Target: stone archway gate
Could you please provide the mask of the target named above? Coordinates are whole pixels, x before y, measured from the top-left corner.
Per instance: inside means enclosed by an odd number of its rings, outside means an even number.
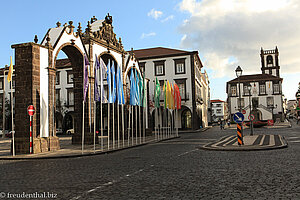
[[[72,139],[73,144],[81,143],[82,123],[83,80],[83,67],[84,53],[90,61],[89,78],[90,88],[87,102],[93,101],[94,95],[94,63],[96,56],[104,53],[112,55],[121,68],[124,75],[125,67],[124,61],[126,52],[124,51],[121,39],[117,40],[116,35],[113,31],[112,18],[108,13],[104,20],[98,20],[94,17],[89,21],[83,33],[80,22],[75,32],[72,20],[62,26],[58,21],[56,28],[50,28],[41,43],[39,44],[36,36],[34,42],[11,45],[15,50],[15,122],[16,126],[15,131],[15,143],[16,153],[29,153],[29,146],[30,144],[28,132],[29,128],[29,117],[26,111],[28,105],[33,104],[36,109],[36,113],[33,118],[33,123],[34,153],[59,149],[59,141],[56,136],[55,121],[54,117],[55,109],[55,91],[56,69],[56,59],[59,51],[63,51],[67,55],[71,62],[73,70],[74,82],[74,110],[76,118],[75,133]],[[85,143],[92,143],[93,139],[93,134],[89,133],[88,124],[93,122],[94,112],[93,107],[89,103],[85,103]]]

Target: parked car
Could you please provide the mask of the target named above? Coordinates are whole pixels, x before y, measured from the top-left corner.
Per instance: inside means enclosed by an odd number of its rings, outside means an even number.
[[[69,135],[74,134],[74,129],[69,129],[65,132]]]
[[[5,137],[12,138],[12,132],[16,133],[14,132],[16,131],[10,131],[6,133],[5,136]]]
[[[56,134],[58,135],[63,133],[62,129],[58,128],[56,130]]]

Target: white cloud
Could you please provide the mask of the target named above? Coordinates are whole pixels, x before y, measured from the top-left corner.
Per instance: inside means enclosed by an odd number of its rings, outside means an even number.
[[[149,33],[142,33],[141,38],[142,39],[146,38],[147,37],[155,36],[157,34],[155,32],[151,32]]]
[[[160,21],[163,23],[169,20],[173,20],[174,19],[174,15],[171,15],[167,17]]]
[[[150,11],[149,11],[147,15],[150,17],[151,17],[157,20],[159,18],[162,16],[163,12],[161,11],[155,10],[154,8]]]
[[[234,77],[234,70],[238,64],[243,68],[245,74],[260,73],[260,48],[269,49],[273,49],[278,46],[280,57],[281,74],[288,73],[300,72],[300,56],[298,55],[300,51],[300,14],[299,10],[300,2],[297,0],[246,0],[242,1],[238,0],[204,0],[200,1],[192,0],[183,0],[179,5],[181,12],[188,12],[191,16],[181,24],[179,30],[183,36],[181,40],[181,48],[191,48],[197,50],[201,53],[201,58],[206,67],[215,71],[214,76],[219,77],[225,76]],[[234,57],[234,63],[229,57]]]

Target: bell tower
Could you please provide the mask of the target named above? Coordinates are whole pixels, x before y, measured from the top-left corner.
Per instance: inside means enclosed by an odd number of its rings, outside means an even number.
[[[279,58],[279,54],[277,46],[276,47],[274,50],[263,50],[263,48],[261,48],[261,52],[260,57],[261,55],[261,60],[262,68],[261,66],[262,74],[270,74],[274,76],[280,77],[280,73]]]

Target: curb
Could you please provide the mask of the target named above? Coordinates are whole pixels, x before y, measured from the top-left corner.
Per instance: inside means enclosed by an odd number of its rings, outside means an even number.
[[[180,136],[175,136],[177,137],[168,138],[157,141],[155,141],[155,140],[140,144],[132,146],[122,148],[118,149],[114,149],[107,151],[95,152],[80,154],[67,155],[55,156],[34,157],[5,157],[1,158],[0,156],[0,160],[38,160],[51,159],[55,159],[74,158],[83,157],[99,155],[103,154],[107,154],[123,150],[125,150],[129,149],[146,145],[151,144],[153,144],[161,142],[178,138],[180,138]]]

